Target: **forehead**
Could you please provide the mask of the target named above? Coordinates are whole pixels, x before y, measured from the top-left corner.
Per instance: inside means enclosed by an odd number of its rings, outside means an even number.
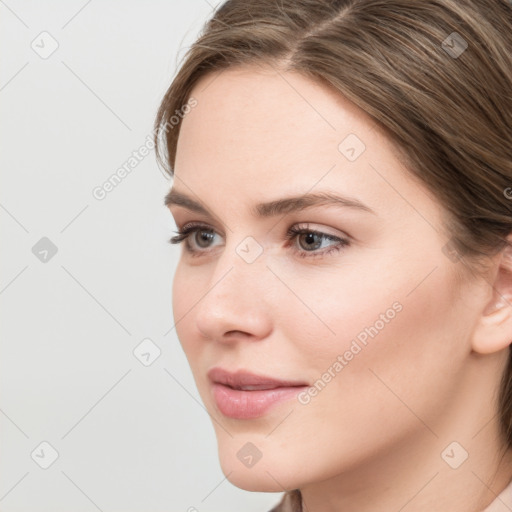
[[[310,150],[320,142],[324,148],[329,147],[336,149],[342,134],[354,132],[362,139],[367,131],[375,128],[374,123],[362,110],[325,85],[294,72],[284,72],[269,66],[252,65],[230,68],[205,75],[190,94],[198,100],[198,105],[183,121],[180,136],[181,141],[187,137],[190,130],[194,131],[194,137],[201,137],[205,141],[218,142],[222,140],[231,151],[236,144],[237,155],[248,151],[254,156],[256,147],[267,150],[268,156],[274,156],[276,148],[285,148],[293,154],[305,149]]]
[[[271,67],[244,66],[204,75],[190,94],[197,100],[197,106],[184,117],[180,130],[174,171],[197,196],[222,202],[235,194],[241,202],[257,203],[281,195],[301,194],[318,189],[327,189],[358,198],[376,210],[397,207],[404,202],[403,195],[415,202],[419,187],[395,156],[396,149],[370,117],[351,102],[325,85],[293,72],[279,71]],[[385,185],[386,181],[394,186]]]

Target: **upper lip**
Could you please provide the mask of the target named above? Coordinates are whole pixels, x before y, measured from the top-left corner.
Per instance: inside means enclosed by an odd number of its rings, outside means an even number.
[[[213,383],[219,383],[237,389],[248,386],[256,386],[261,389],[271,389],[279,387],[285,387],[304,386],[308,384],[302,381],[282,380],[256,374],[243,370],[239,370],[235,372],[230,372],[224,369],[218,367],[214,367],[208,371],[208,376]]]

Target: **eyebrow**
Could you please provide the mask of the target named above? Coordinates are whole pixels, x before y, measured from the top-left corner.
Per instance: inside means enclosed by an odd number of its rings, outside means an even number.
[[[334,194],[329,192],[320,192],[318,193],[311,193],[298,196],[293,196],[267,202],[256,204],[251,210],[252,215],[256,217],[265,218],[301,211],[312,207],[333,205],[339,207],[350,208],[371,213],[376,215],[375,211],[357,199]],[[168,207],[175,205],[183,207],[191,211],[213,217],[215,217],[209,210],[200,203],[183,193],[175,189],[171,189],[164,198],[164,205]]]

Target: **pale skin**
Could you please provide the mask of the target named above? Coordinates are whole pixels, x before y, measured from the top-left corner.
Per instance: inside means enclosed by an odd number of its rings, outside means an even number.
[[[189,236],[190,245],[200,254],[194,257],[183,247],[173,283],[173,306],[176,329],[205,406],[213,420],[222,470],[233,484],[245,490],[275,492],[298,488],[302,491],[304,511],[395,512],[481,512],[512,478],[510,450],[499,465],[503,441],[498,434],[497,406],[493,398],[506,363],[512,332],[510,260],[499,254],[493,258],[486,276],[457,282],[456,269],[464,263],[450,258],[441,250],[449,240],[441,228],[443,210],[434,197],[399,162],[392,144],[363,111],[328,88],[299,74],[268,67],[246,66],[204,76],[191,92],[199,104],[183,119],[179,138],[173,187],[206,207],[213,215],[197,213],[175,203],[169,207],[178,228],[195,221],[215,231],[211,239],[201,244],[200,232]],[[305,380],[312,386],[350,346],[357,335],[375,323],[397,301],[403,308],[346,364],[307,405],[294,399],[279,404],[261,418],[240,420],[222,416],[213,399],[206,374],[212,366],[245,370],[280,379]],[[322,191],[350,196],[374,211],[325,205],[268,218],[255,217],[250,208],[257,203]],[[314,230],[351,242],[339,251],[324,252],[340,243],[325,236],[313,241],[302,235],[288,242],[284,236],[291,225]],[[263,250],[253,263],[247,263],[235,250],[250,235]],[[350,134],[355,134],[366,149],[352,162],[338,146]],[[261,459],[250,468],[241,463],[236,452],[249,441],[263,453]],[[464,458],[464,450],[468,457],[455,469],[450,466]],[[442,456],[446,448],[455,441],[457,445]]]

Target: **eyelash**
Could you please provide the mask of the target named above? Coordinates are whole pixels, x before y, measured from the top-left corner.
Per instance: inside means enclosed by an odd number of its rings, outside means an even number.
[[[313,234],[339,243],[321,251],[302,251],[294,247],[293,251],[301,258],[312,258],[321,256],[325,256],[332,253],[337,252],[350,245],[350,243],[348,239],[338,237],[316,230],[292,226],[288,230],[285,236],[289,242],[303,234]],[[200,224],[192,224],[173,232],[177,233],[177,236],[171,237],[167,242],[171,244],[179,244],[185,241],[185,248],[188,253],[195,257],[208,253],[209,249],[196,251],[190,247],[189,241],[190,235],[200,231],[215,233],[212,229],[207,226]]]

